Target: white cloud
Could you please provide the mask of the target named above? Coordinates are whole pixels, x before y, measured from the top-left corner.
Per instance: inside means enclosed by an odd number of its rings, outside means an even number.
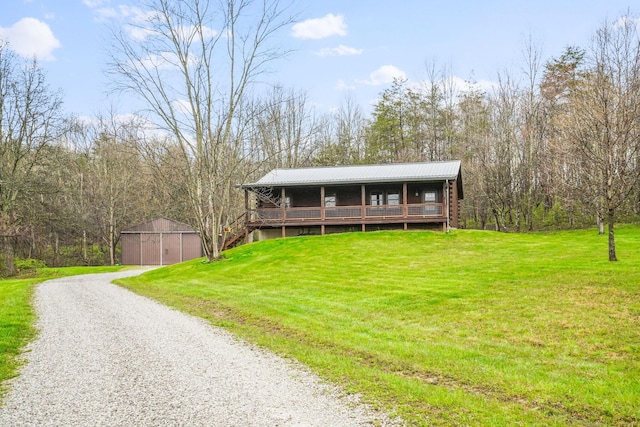
[[[182,99],[178,99],[173,102],[173,105],[176,111],[183,114],[192,114],[193,110],[191,105],[188,100]]]
[[[498,87],[498,83],[486,80],[482,80],[471,82],[456,76],[450,76],[444,81],[439,82],[440,85],[445,85],[449,87],[453,87],[456,92],[468,92],[474,90],[479,90],[489,94],[495,91]]]
[[[123,22],[130,22],[140,27],[154,17],[155,13],[154,11],[146,11],[139,7],[124,5],[120,5],[117,7],[110,7],[107,2],[96,0],[84,0],[83,3],[92,10],[97,21],[119,20]]]
[[[392,65],[385,65],[370,73],[368,80],[358,80],[357,83],[362,83],[373,86],[378,86],[390,83],[396,78],[407,79],[406,73],[396,67]]]
[[[292,26],[292,35],[294,38],[305,39],[321,39],[336,35],[343,36],[347,34],[347,28],[342,15],[335,15],[330,13],[321,18],[308,19]]]
[[[96,8],[104,4],[104,0],[83,0],[82,3],[86,6],[92,9]]]
[[[346,91],[351,90],[355,90],[356,88],[355,86],[347,84],[343,79],[339,80],[336,86],[337,89],[340,90],[344,90]]]
[[[638,18],[634,19],[628,16],[622,16],[616,20],[613,25],[614,28],[623,28],[627,26],[636,26],[639,30],[640,28],[640,18]]]
[[[48,24],[37,19],[28,17],[22,19],[9,28],[0,27],[0,39],[9,42],[10,48],[20,55],[26,57],[35,57],[41,60],[50,61],[54,60],[53,51],[62,45],[54,35]]]
[[[85,5],[93,9],[94,17],[99,21],[104,21],[115,20],[120,21],[128,36],[134,41],[143,41],[156,32],[152,27],[153,22],[159,19],[158,12],[153,10],[145,10],[139,7],[133,6],[121,5],[116,8],[108,7],[101,7],[104,2],[97,0],[84,0]],[[197,30],[196,25],[177,27],[178,34],[186,40]],[[218,31],[203,25],[201,31],[205,39],[210,39],[219,35]]]
[[[327,56],[340,56],[359,55],[363,53],[363,49],[358,49],[350,47],[343,45],[339,45],[338,47],[332,48],[324,48],[318,51],[314,52],[317,55],[322,57]]]
[[[164,53],[150,55],[143,59],[142,58],[141,64],[146,68],[166,69],[170,69],[176,66],[180,62],[176,54],[171,52],[162,52]]]

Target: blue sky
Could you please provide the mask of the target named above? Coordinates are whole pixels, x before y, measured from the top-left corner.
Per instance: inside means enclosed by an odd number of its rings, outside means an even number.
[[[544,60],[561,54],[565,47],[571,45],[587,46],[593,33],[606,19],[615,20],[630,9],[633,15],[640,12],[628,1],[611,0],[551,1],[545,0],[511,1],[351,0],[293,0],[293,10],[298,11],[298,25],[282,31],[280,43],[295,50],[276,64],[267,80],[307,92],[309,100],[321,111],[329,111],[343,103],[348,93],[367,112],[379,93],[388,86],[392,76],[404,76],[415,83],[427,78],[426,64],[434,63],[440,68],[446,65],[457,78],[482,82],[496,81],[498,72],[506,70],[518,75],[525,41],[530,37],[541,50]],[[66,112],[81,116],[90,116],[108,111],[112,105],[121,114],[131,113],[134,107],[128,100],[108,97],[108,81],[104,74],[109,38],[106,16],[132,14],[141,2],[125,0],[4,0],[0,12],[0,39],[8,40],[13,48],[24,56],[36,55],[47,74],[50,86],[63,90]]]

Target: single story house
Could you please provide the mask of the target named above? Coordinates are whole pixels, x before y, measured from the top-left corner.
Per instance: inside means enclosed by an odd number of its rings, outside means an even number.
[[[165,218],[158,218],[121,231],[120,239],[121,243],[121,265],[168,265],[185,261],[203,256],[202,244],[198,231],[186,224]]]
[[[461,162],[455,161],[326,167],[288,169],[274,169],[256,182],[244,184],[246,212],[246,234],[257,231],[257,240],[306,234],[320,234],[350,231],[361,231],[387,229],[440,229],[445,231],[459,226],[459,202],[463,197]]]

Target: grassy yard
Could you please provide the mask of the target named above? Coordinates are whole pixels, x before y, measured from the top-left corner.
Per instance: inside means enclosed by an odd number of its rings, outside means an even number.
[[[111,271],[115,271],[121,267],[72,267],[68,268],[51,268],[39,269],[27,278],[0,279],[0,398],[5,390],[2,385],[5,380],[15,376],[20,363],[19,357],[22,347],[35,336],[36,331],[34,327],[35,315],[32,305],[33,290],[36,284],[48,279],[65,276]]]
[[[617,231],[619,263],[607,262],[607,239],[592,230],[526,234],[504,234],[478,231],[430,232],[378,232],[270,240],[229,250],[224,261],[206,264],[198,260],[157,270],[120,282],[129,288],[205,318],[249,340],[305,363],[324,377],[345,385],[348,391],[361,393],[366,400],[405,418],[412,425],[640,425],[640,228],[626,225]]]

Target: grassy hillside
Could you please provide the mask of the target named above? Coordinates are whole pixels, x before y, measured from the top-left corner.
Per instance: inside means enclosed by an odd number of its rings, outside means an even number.
[[[32,277],[24,278],[0,279],[0,398],[4,392],[3,381],[16,375],[17,370],[20,364],[19,356],[22,349],[27,342],[34,337],[36,331],[34,325],[36,317],[32,304],[32,298],[35,284],[39,283],[45,280],[64,276],[111,271],[116,271],[122,267],[71,267],[67,268],[44,268],[33,272]]]
[[[198,260],[157,270],[122,281],[129,288],[208,319],[252,341],[303,362],[327,378],[344,384],[349,391],[362,393],[365,399],[404,417],[413,425],[627,425],[640,423],[640,228],[628,226],[617,231],[619,263],[608,263],[606,236],[599,236],[593,230],[532,234],[503,234],[479,231],[359,233],[265,241],[228,251],[226,260],[206,265]]]

